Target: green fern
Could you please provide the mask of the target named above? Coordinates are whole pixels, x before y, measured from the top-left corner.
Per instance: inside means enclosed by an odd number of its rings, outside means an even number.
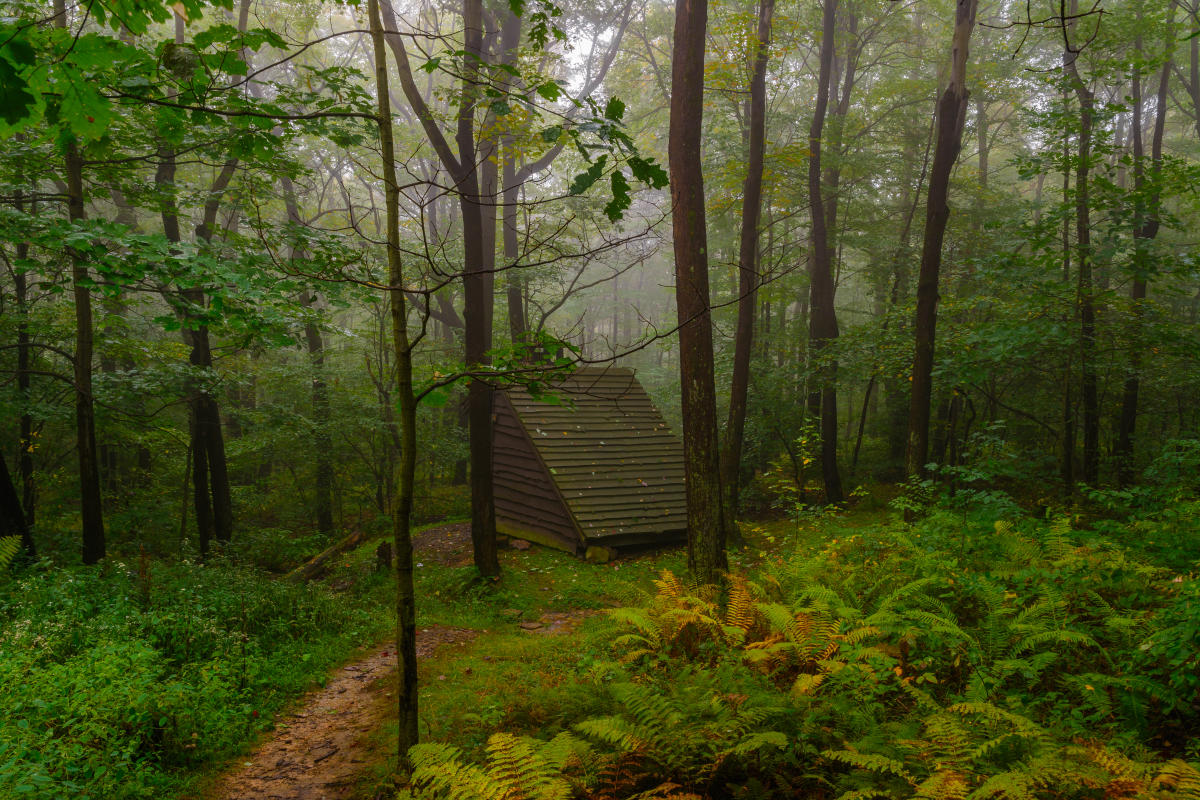
[[[571,800],[577,787],[564,775],[564,769],[574,763],[581,763],[588,751],[586,743],[564,732],[548,743],[501,732],[489,737],[487,746],[488,764],[484,767],[463,762],[461,752],[456,748],[439,744],[419,744],[408,752],[413,768],[411,786],[399,797],[414,800]]]
[[[16,557],[20,550],[21,543],[19,537],[2,537],[0,540],[0,569],[6,568]]]

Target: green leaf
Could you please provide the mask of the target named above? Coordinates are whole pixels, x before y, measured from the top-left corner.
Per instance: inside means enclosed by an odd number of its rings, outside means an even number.
[[[582,194],[596,182],[602,175],[607,159],[607,155],[603,155],[584,172],[577,175],[573,180],[568,189],[569,194],[574,195]]]
[[[9,125],[15,125],[29,117],[33,106],[36,100],[34,94],[30,91],[26,82],[9,61],[4,58],[0,57],[0,117]]]
[[[626,108],[626,104],[618,98],[614,97],[607,101],[604,111],[604,116],[609,119],[615,121],[621,121]]]
[[[504,98],[493,102],[490,106],[490,111],[494,116],[499,117],[510,114],[512,110],[508,102]]]
[[[562,96],[562,89],[555,81],[546,81],[536,87],[535,91],[543,98],[550,102],[555,102]]]
[[[622,173],[618,170],[612,173],[611,177],[612,199],[604,207],[605,213],[611,222],[617,222],[622,218],[623,214],[631,205],[630,185]]]
[[[562,134],[564,128],[560,125],[556,125],[543,129],[541,132],[542,141],[548,144],[552,144],[558,141]]]
[[[441,57],[432,57],[418,67],[427,73],[431,74],[439,68]]]
[[[651,158],[643,158],[639,156],[630,156],[627,161],[633,176],[637,180],[656,189],[666,187],[669,181],[666,171]]]

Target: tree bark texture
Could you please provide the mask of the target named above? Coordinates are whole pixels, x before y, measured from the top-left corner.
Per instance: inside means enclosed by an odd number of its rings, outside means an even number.
[[[31,339],[29,329],[29,306],[27,274],[18,269],[14,274],[14,288],[19,320],[17,328],[17,387],[22,409],[19,424],[19,438],[18,471],[21,487],[22,506],[27,528],[34,525],[36,513],[36,486],[34,475],[33,451],[35,447],[34,438],[34,420],[30,412],[31,392]],[[23,241],[16,246],[16,256],[19,263],[25,261],[29,255],[29,244]],[[18,191],[17,209],[24,213],[25,208]]]
[[[739,248],[738,306],[728,418],[722,451],[721,479],[724,492],[723,516],[727,539],[736,541],[740,536],[735,523],[739,501],[740,471],[746,415],[759,277],[759,226],[762,202],[762,182],[765,148],[766,104],[766,76],[775,0],[759,0],[755,54],[750,90],[747,173],[744,182]]]
[[[82,558],[84,564],[94,564],[104,558],[106,551],[92,387],[93,335],[93,319],[91,293],[87,285],[90,281],[89,271],[81,256],[72,249],[70,253],[76,324],[76,345],[74,357],[75,407],[82,529]],[[83,160],[77,144],[72,141],[67,144],[66,167],[69,219],[74,222],[83,220],[85,216],[83,194]]]
[[[970,36],[975,24],[977,0],[956,0],[954,29],[952,43],[950,81],[939,99],[936,114],[936,141],[930,173],[923,244],[917,290],[917,305],[914,328],[915,342],[906,455],[906,474],[910,477],[923,476],[929,453],[929,428],[937,309],[943,240],[950,213],[948,198],[950,176],[960,150],[967,105],[966,69]]]
[[[831,90],[835,79],[837,0],[824,0],[822,38],[819,61],[818,90],[809,135],[808,187],[811,222],[811,248],[809,270],[809,355],[815,379],[815,388],[809,391],[809,412],[818,418],[822,473],[827,503],[838,503],[845,500],[837,460],[838,415],[836,381],[837,363],[823,354],[825,349],[838,338],[839,332],[835,309],[834,250],[831,233],[836,231],[837,193],[841,170],[822,165],[822,147]],[[833,139],[840,140],[840,116],[844,116],[853,82],[853,53],[849,52],[846,58],[846,85],[839,108],[838,134]]]
[[[1098,379],[1095,360],[1096,340],[1094,284],[1090,213],[1090,173],[1094,116],[1094,94],[1081,78],[1076,65],[1078,53],[1069,50],[1064,53],[1064,67],[1080,107],[1079,127],[1075,169],[1075,203],[1077,279],[1077,305],[1079,309],[1080,333],[1079,360],[1080,364],[1083,441],[1083,481],[1093,486],[1099,477],[1099,423]],[[1078,4],[1073,0],[1070,13],[1076,14]]]
[[[369,0],[368,10],[373,48],[378,109],[378,123],[385,191],[388,275],[393,347],[396,367],[401,439],[398,499],[393,517],[393,547],[395,551],[397,588],[396,625],[399,684],[398,699],[398,755],[401,763],[406,765],[408,750],[419,741],[415,603],[413,576],[413,554],[410,525],[413,502],[416,455],[416,403],[412,380],[411,346],[408,338],[403,269],[400,254],[399,207],[399,186],[396,175],[390,99],[383,29],[379,9],[379,0]]]
[[[464,235],[465,357],[468,370],[485,368],[491,361],[487,354],[491,346],[492,280],[485,243],[492,243],[491,260],[494,264],[494,214],[490,215],[493,235],[485,239],[485,217],[480,190],[480,178],[476,170],[477,158],[474,116],[479,93],[479,70],[483,57],[483,23],[482,0],[463,0],[465,49],[461,102],[456,136],[461,170],[457,180]],[[468,389],[468,401],[472,535],[475,565],[482,576],[499,575],[495,525],[495,511],[492,475],[492,387],[483,379],[471,379]]]
[[[1153,268],[1149,251],[1150,243],[1156,238],[1160,225],[1159,173],[1161,166],[1171,62],[1169,57],[1162,67],[1156,97],[1156,113],[1151,145],[1151,187],[1147,196],[1145,156],[1142,129],[1142,98],[1140,70],[1135,67],[1133,75],[1132,110],[1132,140],[1135,201],[1133,275],[1131,289],[1130,350],[1126,377],[1123,388],[1116,449],[1118,484],[1127,485],[1134,481],[1136,461],[1135,438],[1142,366],[1142,346],[1144,308],[1150,274]],[[1138,36],[1137,47],[1140,56],[1141,40]],[[1167,30],[1174,30],[1170,23]]]
[[[668,153],[672,200],[677,312],[679,325],[681,390],[688,527],[688,566],[693,575],[704,583],[714,583],[727,568],[718,446],[704,195],[701,156],[701,135],[707,0],[677,0],[675,18]]]

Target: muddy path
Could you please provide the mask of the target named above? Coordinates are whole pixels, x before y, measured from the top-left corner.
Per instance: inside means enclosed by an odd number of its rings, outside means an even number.
[[[393,644],[382,644],[361,659],[333,671],[324,688],[310,692],[290,714],[281,716],[275,729],[251,753],[236,760],[201,796],[206,800],[355,800],[363,788],[361,782],[373,765],[387,756],[379,752],[378,729],[395,716],[396,660]],[[454,567],[471,563],[472,549],[469,523],[449,523],[414,534],[414,549],[418,557]],[[572,633],[585,618],[596,611],[548,612],[524,621],[516,609],[502,612],[512,626],[532,635],[560,635]],[[481,633],[470,629],[434,626],[417,630],[417,659],[427,659],[441,648],[462,647]]]
[[[393,646],[385,644],[365,658],[337,669],[324,688],[310,693],[293,713],[281,717],[274,733],[252,753],[241,760],[204,795],[209,800],[347,800],[353,796],[356,783],[371,762],[370,738],[389,714],[396,686],[396,660]],[[473,639],[477,632],[458,628],[433,627],[417,631],[418,658],[427,658],[439,647],[460,645]]]

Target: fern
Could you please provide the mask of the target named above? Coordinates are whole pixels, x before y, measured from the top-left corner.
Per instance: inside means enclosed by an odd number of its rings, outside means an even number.
[[[20,537],[0,537],[0,569],[6,568],[16,557],[20,550]]]
[[[877,754],[863,753],[850,750],[826,750],[821,755],[826,759],[837,762],[862,770],[884,774],[889,774],[900,778],[912,785],[917,785],[915,780],[900,761]]]
[[[488,762],[487,768],[462,762],[462,753],[456,748],[439,744],[417,745],[409,751],[414,773],[406,796],[414,800],[569,800],[575,795],[575,786],[563,774],[564,768],[573,761],[579,761],[587,751],[587,744],[568,734],[561,734],[549,743],[501,732],[489,737],[487,745]]]

